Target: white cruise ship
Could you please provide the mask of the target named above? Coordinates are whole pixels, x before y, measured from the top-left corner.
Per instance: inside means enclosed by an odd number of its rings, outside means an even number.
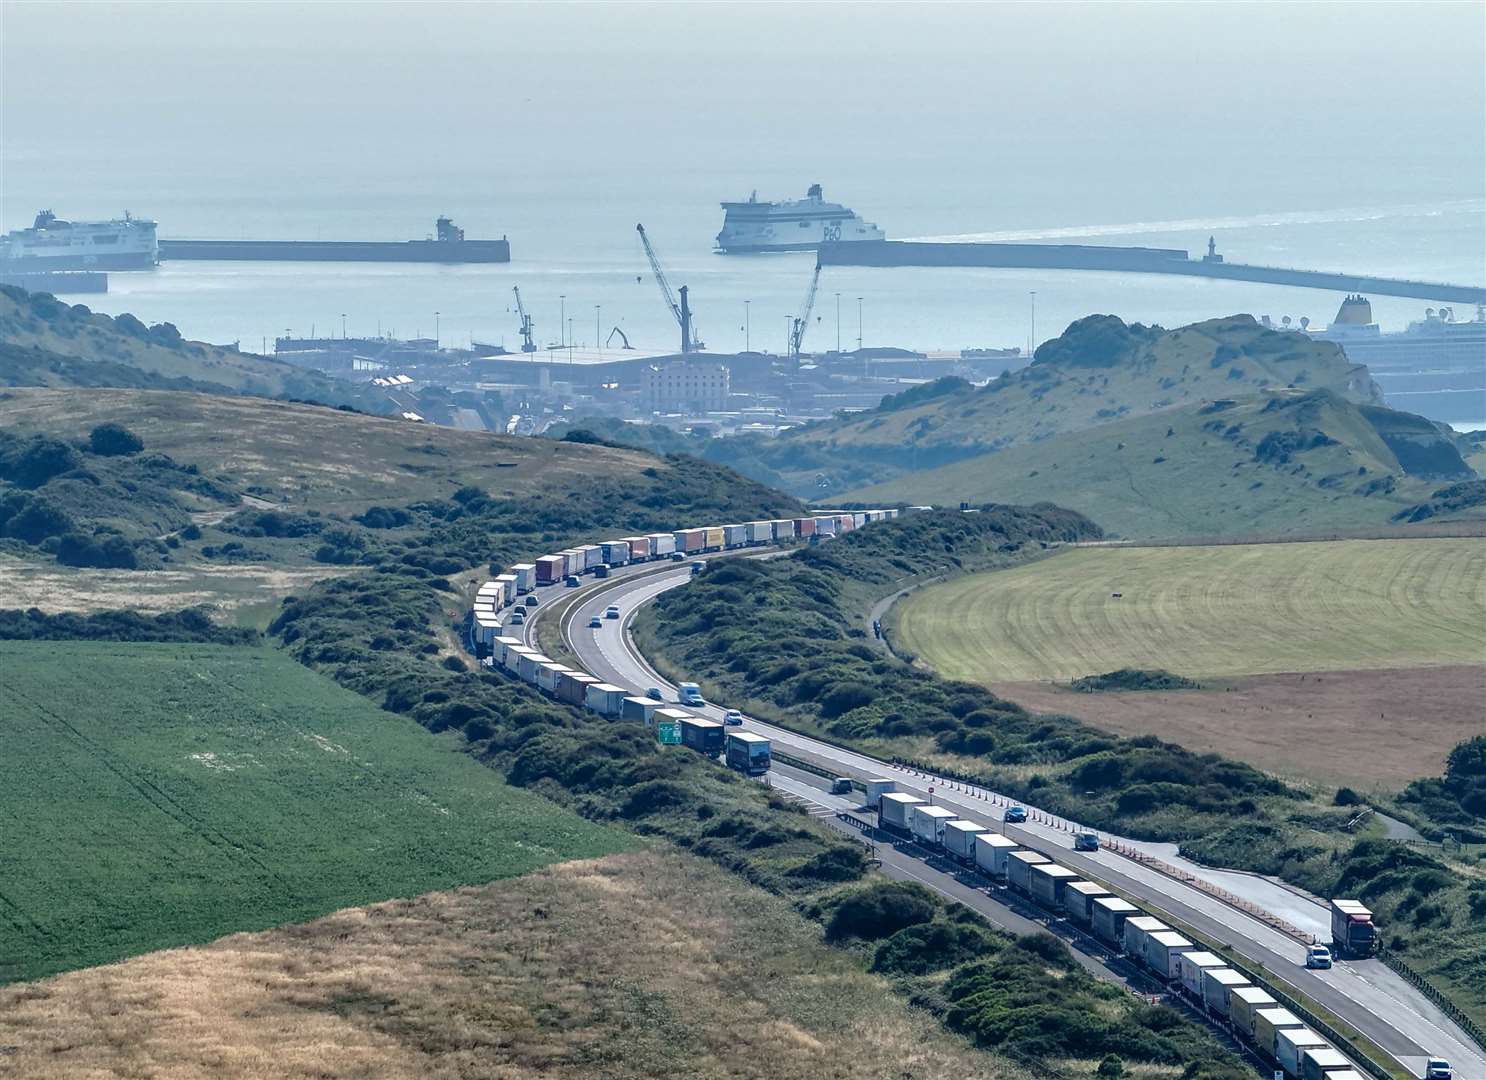
[[[726,254],[815,250],[823,243],[884,240],[885,232],[844,206],[823,200],[821,184],[812,184],[804,199],[782,202],[759,202],[756,192],[745,202],[722,202],[726,218],[716,240],[716,251]]]
[[[122,270],[153,269],[158,262],[157,222],[130,216],[105,222],[71,222],[58,219],[49,209],[37,214],[32,228],[11,231],[0,239],[0,272],[36,272],[78,270]]]

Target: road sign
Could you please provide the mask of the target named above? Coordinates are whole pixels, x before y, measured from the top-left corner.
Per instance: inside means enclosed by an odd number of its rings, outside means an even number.
[[[680,726],[676,721],[657,721],[656,727],[657,739],[660,744],[667,745],[675,745],[681,743]]]

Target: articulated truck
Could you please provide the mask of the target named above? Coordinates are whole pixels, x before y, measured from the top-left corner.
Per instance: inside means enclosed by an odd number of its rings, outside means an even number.
[[[1331,929],[1334,948],[1337,954],[1343,957],[1369,957],[1375,952],[1377,943],[1377,932],[1372,920],[1372,912],[1358,901],[1351,899],[1333,899],[1330,903]]]

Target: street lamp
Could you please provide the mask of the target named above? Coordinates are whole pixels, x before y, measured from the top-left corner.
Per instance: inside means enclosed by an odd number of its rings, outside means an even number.
[[[863,297],[857,297],[858,309],[858,335],[857,339],[859,352],[863,346],[862,321],[862,307]]]
[[[439,346],[440,332],[440,312],[436,311],[435,313],[436,321],[435,342],[436,350]]]
[[[792,342],[793,332],[793,316],[785,315],[786,329],[786,345],[785,356],[790,357],[793,353]]]
[[[565,306],[565,294],[560,294],[560,319],[559,323],[560,337],[564,334],[566,325]],[[561,344],[566,347],[566,340],[564,339]]]
[[[600,338],[601,332],[601,305],[595,305],[595,348],[601,351],[602,345]]]
[[[841,322],[841,292],[835,292],[836,308],[836,351],[839,356],[841,349],[841,336],[840,332]]]
[[[342,335],[344,341],[347,337],[346,326],[346,313],[341,313],[342,325]]]
[[[750,325],[750,300],[745,299],[744,303],[745,307],[745,352],[751,352]]]

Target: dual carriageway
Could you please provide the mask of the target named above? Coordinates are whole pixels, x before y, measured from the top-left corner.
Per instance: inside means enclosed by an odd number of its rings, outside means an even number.
[[[1311,940],[1329,940],[1329,914],[1325,904],[1270,879],[1247,873],[1203,867],[1179,858],[1174,846],[1105,835],[1099,852],[1073,851],[1075,824],[1029,807],[1031,821],[1010,825],[1002,819],[1009,799],[988,789],[922,773],[752,718],[747,728],[771,738],[776,754],[807,766],[803,769],[777,762],[764,782],[840,828],[838,816],[856,811],[858,800],[830,794],[822,775],[894,779],[897,789],[949,807],[962,817],[1001,832],[1129,898],[1142,907],[1229,949],[1239,962],[1362,1033],[1412,1075],[1421,1077],[1427,1057],[1442,1056],[1454,1062],[1457,1080],[1486,1080],[1486,1054],[1428,999],[1378,959],[1339,961],[1330,971],[1304,968],[1305,947]],[[581,669],[603,680],[639,692],[654,685],[675,702],[676,688],[650,665],[633,641],[631,626],[638,611],[665,591],[685,585],[691,578],[690,559],[685,563],[645,563],[612,569],[609,576],[570,590],[560,585],[538,587],[540,602],[521,627],[507,625],[506,632],[535,647],[539,628],[556,619],[562,643]],[[1025,906],[1009,904],[962,872],[883,844],[877,849],[886,875],[915,880],[982,913],[993,925],[1018,934],[1044,928]],[[1120,968],[1085,950],[1074,953],[1095,975],[1125,982]],[[687,710],[721,722],[725,707],[710,703]],[[769,551],[715,556],[769,558],[783,553]],[[619,619],[603,618],[610,605],[619,608]],[[601,627],[589,628],[595,615]]]

